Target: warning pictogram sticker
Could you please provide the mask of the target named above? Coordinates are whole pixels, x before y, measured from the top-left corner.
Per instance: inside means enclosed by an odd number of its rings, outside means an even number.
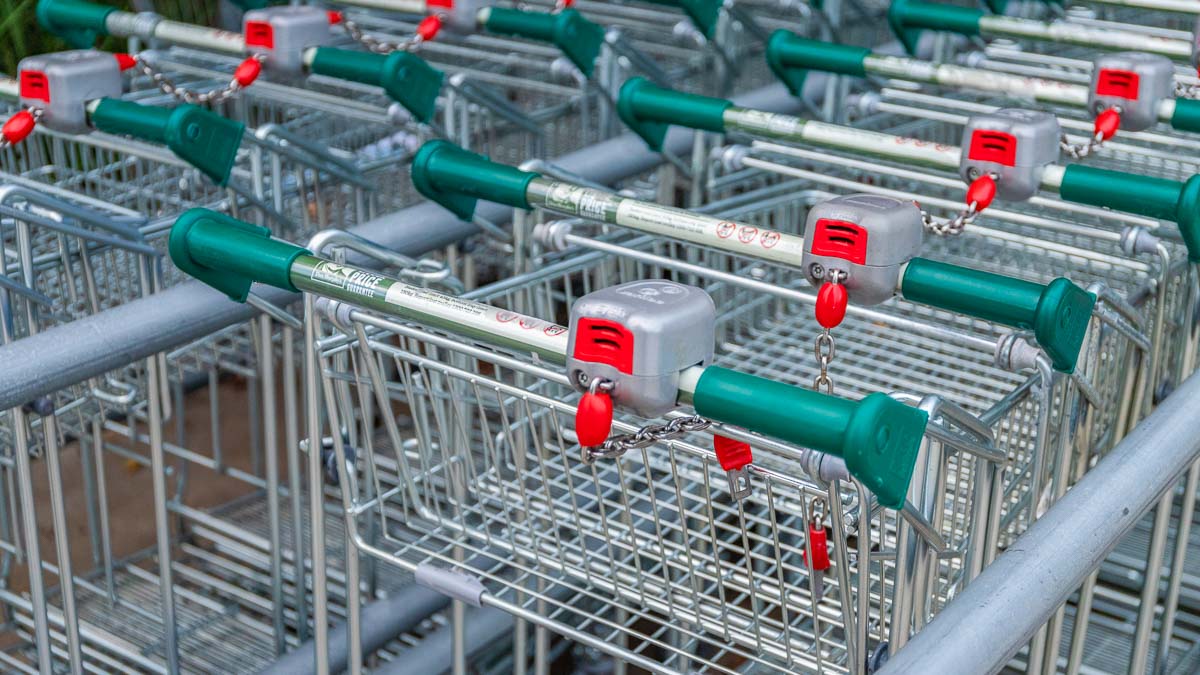
[[[779,243],[781,237],[778,232],[768,230],[763,232],[760,241],[761,245],[765,248],[768,249],[772,248]]]
[[[496,320],[502,323],[508,323],[518,318],[518,314],[512,312],[506,311],[501,310],[496,312]]]
[[[557,325],[551,325],[544,328],[544,333],[548,336],[555,337],[564,333],[568,330],[565,327]]]
[[[734,233],[737,228],[736,223],[725,221],[720,223],[717,225],[716,232],[717,236],[724,239],[729,237]]]
[[[739,241],[744,244],[748,244],[754,241],[758,233],[757,228],[750,226],[742,226],[739,232]]]

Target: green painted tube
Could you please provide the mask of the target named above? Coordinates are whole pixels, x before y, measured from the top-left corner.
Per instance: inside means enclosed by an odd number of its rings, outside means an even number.
[[[1061,197],[1066,201],[1103,207],[1165,220],[1175,220],[1183,184],[1172,180],[1126,173],[1076,164],[1072,164],[1065,169],[1059,190]]]
[[[228,295],[233,301],[244,302],[253,282],[259,282],[290,291],[297,291],[290,279],[290,269],[296,258],[309,253],[306,249],[282,240],[273,239],[268,228],[253,225],[207,209],[191,209],[179,216],[171,230],[168,247],[171,258],[180,270]]]
[[[676,125],[719,133],[725,131],[724,114],[733,104],[728,100],[677,91],[661,87],[642,77],[634,77],[626,81],[620,90],[617,103],[618,115],[627,126],[641,137],[654,151],[661,151],[669,126]]]
[[[778,29],[770,37],[766,51],[766,59],[773,73],[783,82],[794,96],[801,95],[807,72],[811,70],[862,77],[866,76],[864,65],[865,60],[872,52],[866,48],[837,44],[801,37],[785,29]]]
[[[706,369],[697,383],[693,398],[694,407],[700,415],[818,451],[843,457],[851,473],[877,496],[881,504],[899,509],[904,503],[927,421],[927,414],[880,393],[874,393],[856,402],[714,366]]]
[[[1058,371],[1074,372],[1090,320],[1096,298],[1067,279],[1059,278],[1045,285],[1001,275],[915,257],[907,264],[900,289],[906,299],[1012,327],[1033,330],[1038,343],[1048,355]]]
[[[1200,100],[1177,98],[1175,100],[1175,109],[1170,120],[1171,127],[1179,131],[1196,132],[1200,132]]]
[[[722,4],[721,0],[645,0],[653,4],[676,7],[681,9],[686,13],[693,23],[707,38],[712,39],[715,33]]]

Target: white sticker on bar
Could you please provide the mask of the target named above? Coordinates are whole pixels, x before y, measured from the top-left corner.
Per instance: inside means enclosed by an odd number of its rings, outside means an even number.
[[[804,124],[804,120],[793,116],[748,109],[732,109],[727,114],[730,122],[735,124],[743,131],[784,139],[796,138]]]
[[[633,200],[623,200],[617,210],[617,223],[649,233],[688,241],[742,255],[798,266],[803,255],[804,241],[801,237],[755,226]]]

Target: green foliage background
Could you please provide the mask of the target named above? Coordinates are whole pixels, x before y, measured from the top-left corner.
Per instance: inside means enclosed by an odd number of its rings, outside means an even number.
[[[68,45],[60,39],[48,33],[37,24],[35,13],[37,0],[0,0],[0,73],[15,75],[17,63],[25,56],[67,49]],[[195,23],[210,25],[216,13],[217,0],[89,0],[96,3],[115,6],[130,11],[154,11],[168,18]],[[97,45],[101,48],[114,51],[121,51],[124,41],[108,37]]]

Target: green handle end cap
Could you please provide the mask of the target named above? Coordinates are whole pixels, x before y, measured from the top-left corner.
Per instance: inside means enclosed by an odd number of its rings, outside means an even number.
[[[552,43],[560,49],[567,58],[589,78],[593,75],[596,61],[605,39],[605,32],[602,27],[588,20],[575,9],[567,9],[557,13],[540,12],[498,7],[489,8],[485,26],[488,31]]]
[[[469,221],[473,218],[478,199],[483,199],[523,209],[531,208],[525,193],[529,184],[538,174],[491,161],[485,157],[465,150],[448,141],[439,139],[426,142],[414,156],[411,167],[412,180],[419,193],[450,211],[463,220]]]
[[[168,248],[172,260],[180,270],[223,293],[236,302],[245,302],[252,284],[257,281],[295,292],[296,288],[290,283],[290,267],[295,258],[309,252],[298,246],[273,239],[268,228],[250,224],[211,210],[197,208],[186,211],[178,217],[170,233]]]
[[[798,36],[785,29],[779,29],[770,36],[766,51],[766,59],[773,73],[786,85],[793,96],[801,96],[808,70],[816,70],[833,73],[865,77],[864,59],[871,54],[870,49],[815,40]]]
[[[1084,290],[1065,278],[1057,278],[1047,285],[1038,303],[1033,323],[1033,330],[1038,343],[1050,358],[1056,370],[1066,373],[1074,372],[1096,301],[1096,296]]]
[[[860,401],[847,430],[842,454],[851,474],[873,492],[883,506],[900,510],[904,505],[928,419],[927,413],[899,402],[882,393],[872,393]]]
[[[659,89],[658,87],[644,77],[632,77],[624,83],[619,92],[617,103],[618,116],[627,127],[646,142],[649,147],[656,152],[661,152],[669,127],[667,123],[648,120],[644,120],[637,112],[634,102],[636,97],[640,92]]]
[[[721,0],[680,0],[679,5],[703,34],[711,40],[714,36],[718,23],[722,4]]]
[[[908,0],[891,0],[887,15],[888,24],[893,33],[901,43],[907,53],[911,55],[915,54],[922,30],[907,27],[905,19]]]
[[[166,145],[178,156],[199,170],[219,185],[225,186],[229,179],[245,129],[244,124],[226,118],[191,104],[175,108],[168,119],[165,134]]]
[[[1175,109],[1170,121],[1172,127],[1176,130],[1190,132],[1200,132],[1200,100],[1177,98],[1175,100]]]
[[[35,12],[39,24],[46,30],[64,39],[72,48],[81,49],[92,47],[98,37],[107,34],[106,19],[111,12],[116,11],[116,7],[100,5],[80,0],[39,0]]]
[[[380,84],[392,99],[403,106],[407,110],[420,122],[427,123],[432,119],[436,111],[437,98],[441,90],[445,77],[443,72],[431,66],[423,58],[408,52],[398,51],[389,55],[383,65]]]
[[[910,54],[916,52],[922,29],[952,32],[967,36],[974,36],[980,33],[979,21],[984,15],[984,10],[915,0],[892,0],[887,17],[890,28]]]
[[[1194,175],[1184,183],[1176,206],[1176,221],[1182,237],[1188,251],[1188,260],[1192,263],[1200,263],[1200,175]]]

